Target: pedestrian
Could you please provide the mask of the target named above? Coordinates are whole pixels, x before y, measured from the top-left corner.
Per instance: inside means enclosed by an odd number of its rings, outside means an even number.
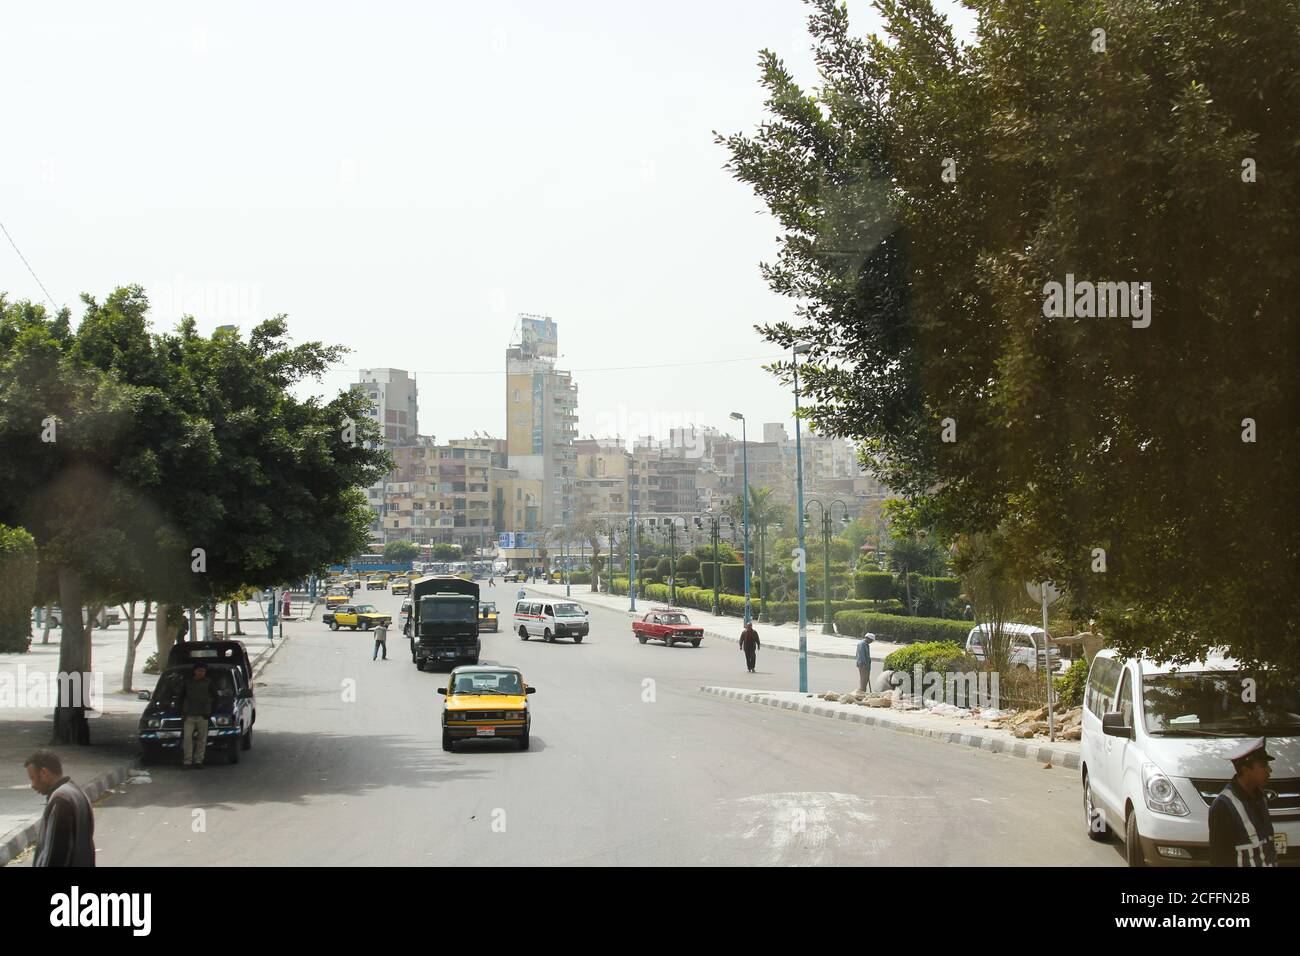
[[[760,644],[759,637],[750,620],[746,622],[738,643],[744,652],[746,660],[748,672],[754,673],[756,666],[756,654]]]
[[[191,678],[185,681],[182,700],[182,769],[201,769],[204,764],[209,721],[217,699],[217,691],[214,683],[207,678],[206,667],[201,663],[194,665]],[[197,746],[194,740],[197,734]]]
[[[63,771],[60,758],[52,751],[38,751],[26,759],[24,765],[33,790],[46,797],[46,803],[39,829],[32,867],[95,867],[94,824],[93,809],[85,793]]]
[[[282,606],[282,617],[287,619],[291,616],[292,610],[291,592],[287,589],[286,589],[283,595]]]
[[[856,651],[856,662],[859,674],[859,691],[864,693],[870,690],[871,664],[870,647],[874,640],[874,635],[866,632],[858,643]]]
[[[1209,813],[1210,864],[1216,866],[1241,867],[1276,867],[1276,848],[1265,787],[1271,775],[1269,763],[1275,759],[1265,748],[1265,738],[1254,738],[1225,757],[1233,763],[1234,775],[1212,804]]]
[[[387,625],[381,621],[374,629],[374,651],[372,655],[372,661],[377,659],[382,649],[383,660],[387,660],[386,645]]]
[[[494,577],[490,575],[489,577],[488,586],[490,587],[495,586],[495,584]]]

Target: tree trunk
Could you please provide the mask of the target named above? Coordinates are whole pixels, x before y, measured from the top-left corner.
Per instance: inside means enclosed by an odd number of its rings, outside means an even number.
[[[85,714],[85,689],[80,678],[70,679],[72,675],[84,674],[88,641],[82,618],[82,581],[80,572],[69,568],[59,568],[58,573],[60,601],[63,612],[59,659],[59,673],[67,676],[60,683],[60,689],[79,689],[79,699],[60,697],[56,704],[52,743],[89,745],[89,726]]]
[[[160,670],[164,667],[172,646],[175,642],[176,632],[170,621],[172,606],[159,603],[156,610],[155,629],[157,663]]]
[[[235,632],[235,636],[244,636],[240,618],[240,601],[236,600],[233,605]]]
[[[128,614],[128,643],[126,660],[123,673],[122,692],[129,694],[133,692],[133,674],[137,647],[145,635],[150,614],[151,600],[145,600],[143,615],[138,630],[134,626],[135,601],[131,602]]]
[[[44,607],[44,614],[43,633],[41,643],[48,646],[51,627],[52,605],[46,604]]]

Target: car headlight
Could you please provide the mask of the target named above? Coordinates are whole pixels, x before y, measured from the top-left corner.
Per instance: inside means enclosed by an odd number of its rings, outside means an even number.
[[[1146,762],[1142,766],[1143,778],[1143,791],[1146,804],[1151,811],[1167,815],[1180,816],[1187,816],[1189,811],[1173,783],[1154,763]]]
[[[161,719],[155,719],[149,719],[146,724],[147,728],[154,729],[161,728],[162,724]]]
[[[219,727],[226,727],[231,725],[231,718],[227,716],[218,716],[213,719],[214,724]]]

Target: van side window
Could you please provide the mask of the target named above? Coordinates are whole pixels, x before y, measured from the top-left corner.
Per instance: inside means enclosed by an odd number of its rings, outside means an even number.
[[[1124,723],[1129,726],[1133,726],[1133,714],[1134,706],[1132,682],[1131,674],[1125,668],[1122,674],[1122,681],[1118,697],[1116,709],[1123,715]]]
[[[1091,713],[1100,719],[1109,708],[1114,697],[1115,689],[1121,668],[1115,658],[1095,658],[1089,677],[1086,705]]]
[[[553,609],[551,605],[546,605],[544,609],[543,613],[548,616],[553,615]]]
[[[528,604],[525,602],[518,602],[516,608],[516,614],[523,615],[528,613]]]

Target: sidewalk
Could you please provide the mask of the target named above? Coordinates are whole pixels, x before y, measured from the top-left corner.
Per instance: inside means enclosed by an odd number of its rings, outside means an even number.
[[[1081,744],[1076,741],[1017,740],[1009,731],[991,726],[977,718],[944,717],[923,711],[904,711],[886,708],[879,709],[828,701],[794,691],[759,691],[702,685],[699,691],[724,698],[873,726],[895,731],[928,737],[950,743],[1037,761],[1066,769],[1079,769],[1081,762]]]
[[[843,636],[829,636],[822,633],[820,623],[809,623],[806,630],[808,655],[814,657],[853,659],[856,655],[857,639]],[[707,635],[733,642],[737,642],[744,625],[740,618],[714,615],[709,612],[687,607],[686,611],[693,624],[702,626]],[[797,652],[799,644],[798,625],[794,623],[779,625],[758,623],[756,619],[754,623],[764,650],[772,649]],[[608,595],[590,592],[590,585],[576,585],[571,588],[571,599],[583,605],[603,607],[624,613],[630,620],[629,599],[626,595]],[[882,662],[887,655],[907,645],[875,640],[871,646],[872,661]],[[564,584],[523,584],[525,590],[553,597],[564,597]],[[637,613],[642,614],[661,603],[637,598]]]
[[[34,839],[32,827],[42,816],[45,799],[31,789],[22,760],[38,749],[51,749],[62,757],[65,772],[86,790],[92,801],[127,779],[131,768],[139,756],[137,722],[147,703],[121,691],[126,654],[127,628],[126,621],[106,629],[95,629],[92,634],[92,664],[94,673],[103,677],[102,715],[89,721],[91,746],[49,745],[54,709],[48,695],[51,677],[58,672],[60,629],[50,629],[50,644],[40,644],[42,629],[33,628],[33,644],[26,654],[0,654],[0,867],[5,865]],[[268,659],[272,648],[263,621],[255,622],[256,604],[240,606],[245,635],[231,637],[243,642],[255,664],[255,675]],[[132,678],[132,691],[154,690],[158,677],[142,672],[147,658],[157,650],[152,619],[137,649]],[[217,630],[221,629],[221,616],[217,616]],[[38,697],[37,684],[46,697]]]

